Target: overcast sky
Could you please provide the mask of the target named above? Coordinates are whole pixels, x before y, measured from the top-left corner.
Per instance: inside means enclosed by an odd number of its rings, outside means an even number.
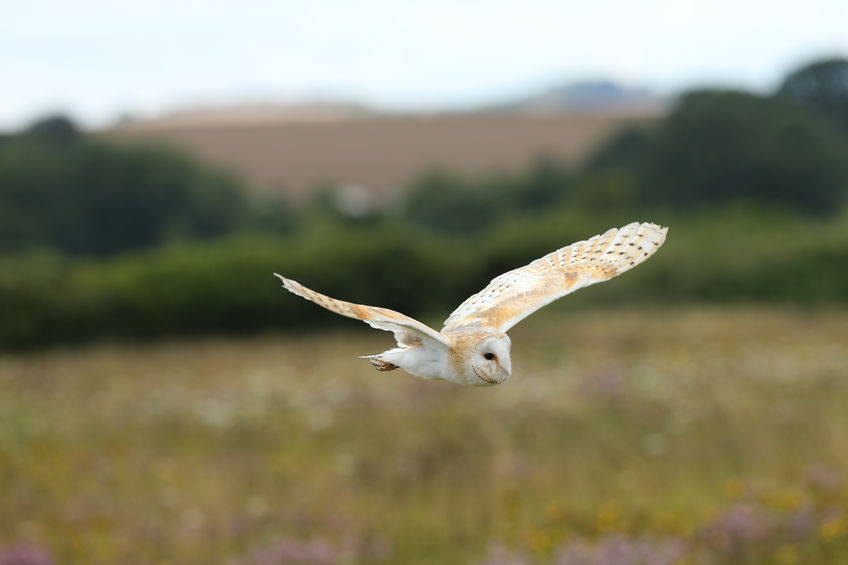
[[[105,125],[124,113],[144,116],[196,104],[302,99],[315,96],[352,99],[397,109],[422,109],[445,106],[460,107],[519,94],[564,81],[606,77],[668,93],[693,85],[720,84],[763,90],[772,87],[785,72],[817,55],[848,54],[848,0],[643,0],[639,1],[469,0],[404,2],[400,0],[316,0],[308,1],[234,0],[116,2],[112,0],[30,0],[4,5],[0,22],[0,129],[16,129],[44,112],[63,111],[89,126]]]

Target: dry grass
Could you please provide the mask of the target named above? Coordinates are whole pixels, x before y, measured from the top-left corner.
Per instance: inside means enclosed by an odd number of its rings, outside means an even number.
[[[476,177],[484,174],[523,171],[536,159],[544,155],[575,161],[587,155],[601,139],[624,124],[654,119],[655,115],[643,112],[530,116],[491,116],[483,115],[376,117],[306,123],[271,122],[266,124],[186,125],[126,126],[102,133],[110,139],[165,142],[186,150],[211,163],[230,168],[257,189],[264,191],[284,191],[300,199],[320,182],[358,183],[384,196],[392,193],[418,175],[434,167]]]
[[[515,376],[503,386],[481,389],[419,380],[400,372],[378,373],[356,355],[380,351],[391,342],[388,334],[367,331],[298,337],[274,337],[136,346],[105,346],[0,359],[0,562],[6,545],[28,543],[49,549],[58,563],[237,563],[263,565],[282,563],[600,563],[607,543],[620,550],[663,552],[681,562],[845,563],[848,558],[848,409],[848,312],[747,309],[688,309],[679,311],[585,311],[566,318],[556,312],[538,314],[512,331]],[[806,530],[789,528],[804,516]]]

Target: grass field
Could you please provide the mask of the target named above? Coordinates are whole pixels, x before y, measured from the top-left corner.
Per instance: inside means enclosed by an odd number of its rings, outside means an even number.
[[[541,312],[512,330],[514,378],[498,388],[468,388],[416,379],[401,372],[378,373],[356,355],[379,352],[391,343],[390,334],[353,328],[347,333],[90,348],[0,359],[0,564],[220,564],[243,565],[365,563],[420,564],[692,565],[706,563],[847,564],[848,553],[848,311],[690,308],[677,310]]]

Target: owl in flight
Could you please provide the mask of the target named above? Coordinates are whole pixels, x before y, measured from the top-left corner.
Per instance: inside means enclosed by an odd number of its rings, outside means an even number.
[[[418,321],[400,313],[384,308],[356,304],[331,298],[275,273],[289,291],[343,316],[359,319],[375,328],[393,332],[399,346],[376,355],[365,356],[380,372],[400,368],[418,377],[451,381],[464,385],[486,386],[500,384],[511,376],[510,339],[505,332],[533,312],[559,298],[583,287],[607,280],[642,263],[655,253],[665,240],[667,229],[651,223],[634,223],[564,247],[526,265],[496,277],[484,289],[465,300],[445,321],[441,331],[437,331]]]

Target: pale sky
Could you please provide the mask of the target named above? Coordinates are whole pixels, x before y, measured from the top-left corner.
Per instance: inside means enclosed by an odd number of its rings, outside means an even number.
[[[63,111],[87,126],[106,125],[124,113],[147,116],[200,103],[208,105],[248,101],[289,101],[314,97],[350,99],[400,110],[460,107],[499,100],[563,82],[603,77],[668,93],[699,85],[736,86],[756,90],[771,89],[787,71],[820,55],[848,55],[848,0],[643,0],[637,1],[469,0],[405,2],[401,0],[315,0],[309,1],[233,0],[116,2],[112,0],[30,0],[3,5],[0,23],[0,130],[15,129],[48,112]]]

